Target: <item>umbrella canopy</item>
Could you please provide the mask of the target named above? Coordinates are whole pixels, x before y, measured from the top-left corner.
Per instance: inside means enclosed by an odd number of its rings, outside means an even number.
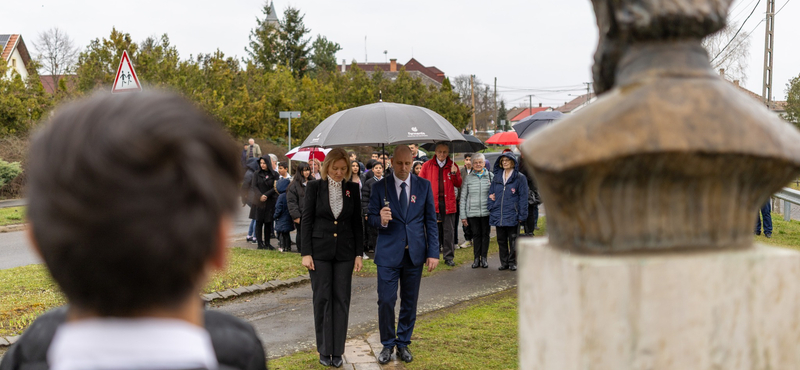
[[[511,131],[507,132],[503,132],[497,133],[490,137],[486,142],[487,144],[506,145],[517,145],[523,142],[524,140],[519,138],[515,131]]]
[[[298,161],[307,162],[311,158],[315,158],[323,162],[326,156],[332,149],[328,148],[324,148],[314,147],[306,148],[296,147],[291,150],[284,155],[291,160]]]
[[[462,134],[464,141],[448,142],[451,153],[472,153],[480,151],[486,149],[486,145],[477,138],[472,135],[466,134]],[[437,143],[427,143],[421,146],[421,147],[427,151],[434,151]]]
[[[530,116],[526,117],[515,124],[513,128],[521,138],[528,138],[532,133],[548,124],[549,124],[559,119],[563,116],[563,113],[556,111],[543,111]]]
[[[371,146],[449,141],[463,141],[464,139],[460,132],[449,122],[439,114],[423,107],[394,103],[380,102],[340,111],[330,116],[320,123],[310,134],[300,147],[322,146],[327,147],[356,146]]]

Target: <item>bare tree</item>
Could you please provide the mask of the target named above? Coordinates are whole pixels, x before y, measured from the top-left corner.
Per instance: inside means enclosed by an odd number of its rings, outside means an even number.
[[[746,82],[750,43],[749,34],[741,31],[739,25],[735,23],[731,23],[719,31],[706,37],[702,41],[703,47],[708,51],[712,67],[716,72],[720,69],[725,69],[725,78],[732,81],[739,80],[743,84]]]
[[[57,90],[59,77],[70,73],[74,68],[78,54],[78,50],[73,41],[65,32],[55,27],[39,34],[34,46],[38,54],[38,58],[41,63],[41,69],[51,75],[53,86]]]
[[[479,78],[475,77],[473,83],[474,83],[475,105],[475,114],[477,130],[482,131],[496,128],[492,124],[494,119],[495,107],[494,96],[490,86],[482,82]],[[468,106],[472,106],[472,92],[470,84],[470,75],[459,75],[452,79],[453,90],[458,93],[462,103]],[[470,118],[469,129],[473,126]]]

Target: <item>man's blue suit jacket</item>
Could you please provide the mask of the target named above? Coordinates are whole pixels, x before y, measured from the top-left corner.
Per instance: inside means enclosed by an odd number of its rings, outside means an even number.
[[[410,173],[411,179],[411,192],[406,215],[400,214],[399,198],[395,185],[395,179],[392,174],[373,184],[371,191],[368,212],[368,221],[370,225],[377,228],[379,232],[376,247],[374,263],[379,266],[401,268],[406,246],[408,246],[410,258],[415,266],[423,265],[427,258],[439,258],[438,229],[432,190],[430,182]],[[384,199],[389,201],[392,212],[392,219],[386,228],[381,227],[380,209],[384,207]]]

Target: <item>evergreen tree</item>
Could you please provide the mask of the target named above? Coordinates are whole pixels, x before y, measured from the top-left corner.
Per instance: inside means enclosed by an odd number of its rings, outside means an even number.
[[[506,126],[509,124],[507,116],[508,113],[505,106],[504,100],[500,100],[500,105],[498,109],[498,114],[496,120],[496,125],[497,129],[499,129],[506,130]],[[505,125],[501,126],[502,122],[505,121]]]
[[[249,38],[249,47],[245,48],[250,58],[247,62],[251,62],[261,69],[272,70],[280,61],[281,52],[280,47],[281,38],[278,26],[273,20],[269,19],[270,13],[273,13],[272,4],[265,4],[262,12],[264,15],[264,19],[256,18],[257,27],[251,30]]]
[[[297,9],[290,7],[284,12],[284,19],[280,22],[281,46],[280,62],[288,67],[295,77],[300,78],[306,73],[309,61],[309,38],[304,38],[311,31],[305,27],[303,21],[304,15]]]
[[[317,74],[324,72],[331,72],[335,71],[337,66],[336,53],[341,50],[341,46],[337,43],[327,40],[327,38],[319,34],[312,45],[313,53],[311,57],[312,70]]]
[[[131,59],[135,59],[138,51],[138,44],[132,41],[130,34],[118,31],[113,27],[109,38],[97,39],[92,40],[85,50],[79,54],[76,72],[78,76],[78,89],[83,92],[88,92],[100,86],[110,88],[117,71],[123,52],[127,50],[128,54]]]

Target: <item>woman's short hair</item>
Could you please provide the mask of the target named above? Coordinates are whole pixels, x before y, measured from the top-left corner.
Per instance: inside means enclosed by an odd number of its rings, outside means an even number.
[[[348,180],[352,177],[352,170],[350,166],[349,156],[345,150],[341,148],[334,148],[327,154],[323,162],[320,170],[321,178],[326,180],[328,170],[331,165],[335,162],[340,160],[344,160],[346,164],[346,170],[344,178]]]
[[[477,161],[484,162],[485,160],[485,155],[482,153],[474,153],[471,158],[473,162],[473,163]]]

